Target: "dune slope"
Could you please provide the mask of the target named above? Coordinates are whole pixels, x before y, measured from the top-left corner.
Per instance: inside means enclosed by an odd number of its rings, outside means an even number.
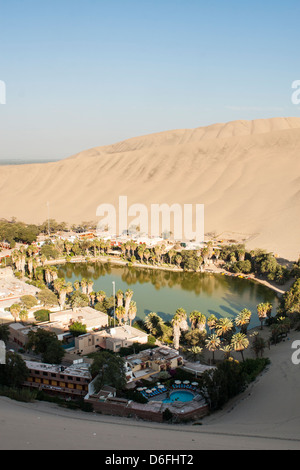
[[[23,221],[37,223],[47,219],[47,200],[50,204],[50,216],[57,220],[74,223],[86,220],[97,220],[96,209],[100,203],[112,203],[116,205],[120,195],[127,195],[129,204],[142,203],[148,206],[153,203],[205,203],[205,232],[223,236],[229,235],[236,239],[247,239],[248,246],[266,248],[287,259],[296,260],[300,252],[300,118],[274,118],[265,120],[237,121],[189,130],[175,130],[134,138],[108,146],[91,149],[60,161],[43,164],[0,166],[0,216],[7,218],[14,216]]]

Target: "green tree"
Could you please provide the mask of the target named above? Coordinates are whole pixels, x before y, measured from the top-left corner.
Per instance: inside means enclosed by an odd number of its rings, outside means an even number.
[[[0,384],[8,387],[19,388],[23,385],[24,381],[29,377],[29,371],[24,360],[19,354],[7,350],[6,357],[6,363],[0,366]]]
[[[28,339],[25,348],[28,350],[34,350],[35,353],[42,355],[43,362],[53,364],[60,364],[62,359],[64,355],[64,350],[61,343],[58,339],[55,333],[39,328],[35,331],[31,330],[28,334]]]
[[[0,324],[0,340],[4,341],[4,343],[7,343],[9,339],[10,334],[9,331],[9,326],[10,325],[2,323],[4,324]]]
[[[38,304],[37,298],[31,295],[25,295],[20,298],[20,299],[22,306],[27,309],[31,309],[32,308]]]
[[[45,322],[49,321],[49,318],[50,310],[46,309],[41,309],[34,312],[35,321],[36,320],[38,322]]]
[[[44,288],[39,291],[37,295],[38,300],[40,300],[44,307],[54,307],[58,305],[58,299],[56,295],[50,289],[46,288]]]
[[[86,333],[87,332],[86,325],[85,325],[80,322],[76,321],[77,322],[74,322],[69,326],[69,330],[75,338],[76,337]]]
[[[108,385],[114,387],[119,390],[124,388],[126,384],[125,367],[125,363],[123,359],[119,356],[108,352],[101,352],[94,356],[94,360],[90,368],[90,370],[92,377],[95,377],[94,386],[96,392],[98,392],[104,385]]]

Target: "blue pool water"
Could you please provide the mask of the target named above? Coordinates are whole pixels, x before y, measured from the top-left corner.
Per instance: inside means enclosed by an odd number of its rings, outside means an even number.
[[[177,391],[172,393],[171,392],[170,398],[163,400],[163,403],[171,403],[175,401],[186,402],[192,401],[194,397],[193,393],[192,393],[188,391]]]

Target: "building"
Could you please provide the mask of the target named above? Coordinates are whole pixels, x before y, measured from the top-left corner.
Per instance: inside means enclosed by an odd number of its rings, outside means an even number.
[[[64,398],[84,398],[88,392],[88,386],[92,379],[89,369],[89,364],[79,360],[80,361],[74,361],[73,365],[66,367],[59,365],[55,365],[29,361],[25,361],[26,365],[29,370],[29,376],[23,385],[35,389],[42,390],[53,395],[58,395]]]
[[[90,307],[85,307],[74,310],[68,310],[49,313],[49,322],[45,322],[32,326],[25,326],[21,323],[11,323],[9,327],[10,331],[10,340],[22,347],[26,344],[29,331],[37,331],[38,328],[53,332],[54,332],[59,340],[66,343],[73,338],[69,330],[70,325],[75,322],[79,322],[87,326],[86,327],[87,331],[97,330],[108,326],[108,315],[102,312],[96,310]]]
[[[138,354],[127,356],[126,361],[126,374],[128,382],[149,378],[153,375],[157,374],[162,371],[166,371],[177,368],[183,364],[183,359],[176,350],[166,347],[156,347],[158,348],[149,349],[142,351]]]
[[[86,325],[86,330],[90,331],[106,327],[108,326],[108,315],[102,312],[87,306],[88,307],[83,307],[72,310],[71,309],[62,311],[55,312],[49,313],[49,322],[59,322],[64,329],[68,330],[70,325],[75,322],[79,322]]]
[[[97,332],[92,332],[79,336],[75,340],[75,353],[84,355],[96,351],[100,348],[103,349],[108,349],[114,352],[119,352],[121,348],[130,346],[135,343],[146,344],[148,341],[148,334],[129,325],[125,325]]]
[[[21,323],[17,322],[9,324],[10,340],[17,344],[21,347],[24,347],[27,342],[28,335],[30,331],[36,331],[39,329],[43,329],[55,333],[57,337],[60,341],[66,341],[71,335],[68,330],[63,329],[60,322],[47,322],[32,326],[26,326]]]

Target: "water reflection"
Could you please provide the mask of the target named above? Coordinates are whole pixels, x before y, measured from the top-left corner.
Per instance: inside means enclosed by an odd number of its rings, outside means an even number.
[[[138,309],[137,318],[142,319],[153,310],[166,321],[171,320],[177,308],[184,307],[188,314],[193,310],[198,310],[208,316],[212,314],[219,318],[225,316],[232,318],[244,308],[250,309],[253,313],[250,326],[255,326],[259,324],[256,312],[256,306],[261,302],[269,302],[273,304],[273,313],[276,309],[278,304],[276,293],[262,285],[249,280],[219,275],[165,271],[143,268],[124,267],[106,263],[97,263],[93,264],[68,264],[59,268],[59,276],[64,277],[71,282],[85,278],[94,281],[93,291],[104,290],[108,296],[112,295],[112,281],[116,282],[116,292],[119,288],[124,291],[128,288],[134,290],[134,299],[137,303]]]

